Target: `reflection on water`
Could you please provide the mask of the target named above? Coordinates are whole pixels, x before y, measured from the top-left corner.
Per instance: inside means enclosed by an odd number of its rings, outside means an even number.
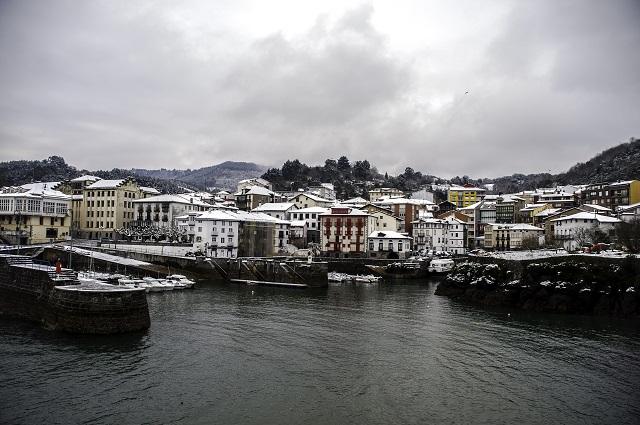
[[[637,323],[594,318],[531,314],[500,310],[487,311],[434,296],[435,281],[420,284],[332,285],[328,289],[298,290],[204,283],[196,291],[178,291],[149,295],[152,326],[146,333],[104,337],[80,337],[45,331],[29,323],[0,319],[0,423],[262,423],[514,423],[634,423],[640,415],[637,396],[640,385],[640,340]]]

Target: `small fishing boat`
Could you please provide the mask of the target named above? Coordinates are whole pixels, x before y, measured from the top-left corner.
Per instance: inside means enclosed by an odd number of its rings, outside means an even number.
[[[165,282],[173,285],[175,289],[193,288],[196,282],[186,277],[187,276],[177,274],[173,274],[166,277]]]

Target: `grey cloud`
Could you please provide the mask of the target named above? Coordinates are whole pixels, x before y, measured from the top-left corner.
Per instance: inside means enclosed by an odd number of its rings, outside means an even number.
[[[491,34],[473,34],[467,37],[487,37],[486,51],[467,51],[473,40],[461,38],[450,46],[430,46],[409,56],[392,50],[393,34],[384,34],[374,26],[375,6],[363,5],[334,20],[322,16],[305,32],[294,36],[281,31],[252,41],[212,23],[199,38],[190,39],[166,18],[171,12],[164,4],[93,2],[0,2],[0,155],[2,159],[41,158],[57,153],[79,167],[197,167],[234,159],[276,165],[295,156],[312,165],[345,154],[354,159],[368,159],[382,171],[397,172],[407,166],[438,175],[494,176],[516,172],[559,171],[637,133],[640,120],[638,65],[638,8],[634,2],[513,2]],[[463,69],[445,61],[435,52],[449,49],[471,58]],[[447,99],[438,109],[427,105],[437,98]]]

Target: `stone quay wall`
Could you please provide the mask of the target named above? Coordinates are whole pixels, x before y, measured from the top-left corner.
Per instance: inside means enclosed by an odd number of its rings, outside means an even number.
[[[495,306],[516,308],[534,311],[640,318],[640,259],[633,257],[613,258],[579,255],[564,256],[521,261],[496,259],[484,257],[470,257],[458,263],[455,268],[436,289],[436,294],[484,306]]]

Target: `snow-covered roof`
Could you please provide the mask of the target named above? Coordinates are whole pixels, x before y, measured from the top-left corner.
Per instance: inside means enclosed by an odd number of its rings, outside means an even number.
[[[203,202],[196,198],[192,197],[188,195],[179,195],[165,194],[163,195],[153,196],[145,198],[139,199],[134,200],[133,203],[174,203],[194,205],[205,207],[211,207],[211,205],[207,203]]]
[[[321,186],[325,188],[330,190],[334,190],[334,187],[332,183],[321,183]]]
[[[544,229],[539,227],[528,224],[522,223],[488,223],[487,225],[497,228],[496,227],[500,228],[501,227],[513,230],[539,231],[544,232]]]
[[[361,197],[356,197],[354,198],[349,199],[342,201],[340,201],[340,204],[367,204],[370,202],[369,201]]]
[[[94,181],[101,180],[101,178],[96,176],[90,175],[82,175],[82,176],[72,179],[71,181],[75,182],[86,181]]]
[[[344,215],[357,216],[369,216],[370,214],[364,211],[355,208],[343,207],[335,207],[330,209],[326,212],[319,215],[324,216],[339,215],[343,216]]]
[[[140,189],[142,192],[150,194],[161,194],[159,193],[161,192],[156,189],[151,187],[147,187],[141,186]]]
[[[483,192],[487,190],[483,188],[473,187],[466,187],[457,185],[453,185],[448,189],[451,191],[479,191]]]
[[[432,202],[427,200],[419,199],[414,199],[402,197],[392,197],[377,201],[376,200],[375,204],[380,205],[400,205],[405,204],[418,205],[429,206],[436,205]]]
[[[611,212],[611,209],[608,208],[600,205],[594,204],[585,204],[582,206],[587,207],[596,210],[608,212]]]
[[[107,189],[116,188],[123,184],[125,181],[124,179],[120,179],[112,180],[101,179],[87,186],[86,189]]]
[[[265,203],[253,209],[252,212],[259,212],[268,211],[270,212],[275,211],[279,211],[284,212],[292,208],[296,208],[294,203]]]
[[[624,186],[629,185],[635,181],[636,180],[630,180],[626,181],[622,181],[610,183],[609,186]]]
[[[548,204],[526,204],[524,208],[520,209],[521,212],[532,211],[538,208],[544,207],[544,206]]]
[[[536,217],[544,217],[552,215],[562,210],[559,208],[549,208],[544,210],[543,210],[535,214]]]
[[[19,187],[5,187],[0,194],[0,197],[7,198],[29,198],[38,199],[47,198],[56,200],[67,201],[72,199],[70,195],[67,195],[62,192],[55,190],[36,186],[35,188],[26,188],[23,186]]]
[[[631,204],[632,205],[621,206],[617,207],[617,211],[622,212],[628,211],[631,210],[638,208],[640,208],[640,201],[639,203]]]
[[[321,207],[306,207],[308,208],[304,208],[293,211],[291,212],[298,213],[316,213],[321,214],[330,211],[330,209],[329,208]]]
[[[21,187],[28,190],[32,190],[37,192],[41,192],[44,190],[54,190],[62,184],[63,183],[59,181],[57,182],[39,182],[21,185]]]
[[[236,193],[235,194],[236,196],[247,195],[256,195],[269,196],[274,195],[274,192],[264,187],[257,185],[253,185],[247,187]]]
[[[614,217],[601,215],[596,213],[588,212],[580,212],[575,214],[550,220],[554,222],[573,220],[573,219],[580,220],[596,220],[600,223],[617,223],[622,221]]]
[[[334,201],[327,199],[321,197],[314,194],[307,192],[303,192],[305,193],[300,193],[296,195],[292,198],[289,200],[292,200],[304,195],[305,196],[314,201],[322,203],[326,203],[330,204],[334,202]]]
[[[467,206],[465,207],[460,208],[459,210],[472,210],[478,208],[483,202],[484,201],[479,201],[475,203]]]
[[[410,237],[394,231],[374,231],[369,234],[368,238],[389,239],[413,239]]]

